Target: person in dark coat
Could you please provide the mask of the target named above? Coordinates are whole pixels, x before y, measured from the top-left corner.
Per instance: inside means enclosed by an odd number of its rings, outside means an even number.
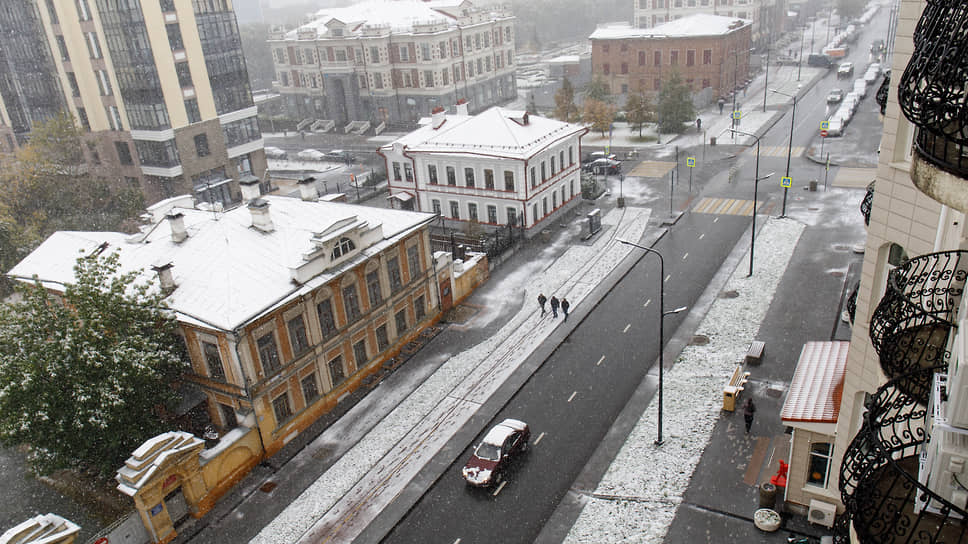
[[[746,433],[750,432],[753,421],[756,408],[753,402],[752,398],[748,398],[744,406],[744,417],[745,423]]]
[[[568,312],[570,307],[570,303],[568,302],[566,298],[563,297],[560,304],[562,311],[564,315],[564,320],[566,321],[568,316]]]
[[[540,293],[537,298],[537,300],[541,309],[541,315],[542,317],[545,313],[545,304],[547,300],[543,293]]]
[[[558,315],[559,301],[554,295],[550,300],[550,304],[553,316],[553,318],[557,318]]]

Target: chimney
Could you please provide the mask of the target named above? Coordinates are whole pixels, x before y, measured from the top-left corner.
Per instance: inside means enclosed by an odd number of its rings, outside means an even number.
[[[297,183],[300,191],[301,199],[305,201],[310,201],[314,202],[318,200],[319,195],[315,183],[315,177],[307,176]]]
[[[174,213],[170,213],[166,215],[171,231],[171,238],[174,243],[182,243],[188,236],[184,223],[184,215],[180,212],[176,212]]]
[[[529,114],[526,110],[523,116],[523,125],[528,125],[529,123]]]
[[[432,126],[434,130],[439,129],[441,125],[445,122],[445,110],[442,106],[438,106],[432,110]]]
[[[272,232],[274,228],[269,212],[269,202],[260,198],[256,198],[248,203],[248,208],[251,214],[253,227],[263,232]]]
[[[457,115],[465,116],[469,116],[468,109],[468,101],[464,98],[460,98],[457,103],[456,106]]]
[[[170,261],[164,264],[151,266],[152,268],[157,274],[159,279],[162,292],[167,295],[174,291],[176,287],[173,277],[172,269],[173,265]]]
[[[242,180],[239,182],[242,193],[242,198],[244,202],[248,202],[257,199],[261,196],[261,191],[258,178],[252,177],[252,179]]]

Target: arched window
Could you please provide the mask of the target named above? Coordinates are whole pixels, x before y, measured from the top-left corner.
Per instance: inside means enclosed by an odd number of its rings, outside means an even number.
[[[355,249],[355,245],[351,239],[345,237],[340,239],[339,243],[334,248],[332,252],[332,259],[334,260],[339,258],[347,254],[351,251]]]

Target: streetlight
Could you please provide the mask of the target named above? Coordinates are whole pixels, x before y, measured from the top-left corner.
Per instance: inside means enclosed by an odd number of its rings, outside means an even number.
[[[748,277],[753,275],[753,267],[755,240],[756,210],[757,206],[758,182],[762,179],[766,179],[773,175],[772,172],[760,179],[758,172],[760,152],[760,137],[753,134],[733,129],[726,129],[735,134],[740,134],[754,138],[756,141],[757,149],[755,165],[754,180],[753,208],[752,217],[750,258]]]
[[[664,318],[668,315],[676,314],[686,310],[688,308],[684,306],[668,312],[664,311],[664,261],[662,255],[657,250],[628,241],[619,239],[618,242],[638,248],[649,253],[655,254],[659,259],[660,266],[659,283],[659,310],[660,314],[659,333],[659,393],[658,414],[657,437],[654,443],[658,446],[663,444],[662,428],[663,418],[663,372],[664,360],[663,356],[664,346]]]
[[[805,26],[801,30],[801,38],[800,51],[798,59],[798,72],[797,81],[800,81],[802,65],[802,54],[804,42]]]
[[[788,146],[788,155],[786,165],[786,171],[785,176],[790,177],[790,166],[792,151],[792,144],[795,118],[795,114],[797,102],[797,94],[790,94],[782,92],[776,89],[770,89],[771,92],[792,98],[793,104],[791,115],[790,140]],[[785,208],[787,197],[788,187],[784,187],[782,206],[780,217],[785,217]],[[800,84],[796,89],[800,90]]]

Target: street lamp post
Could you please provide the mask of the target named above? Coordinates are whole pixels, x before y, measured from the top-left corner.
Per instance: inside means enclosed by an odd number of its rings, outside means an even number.
[[[756,141],[757,148],[755,165],[754,180],[753,207],[752,215],[751,238],[751,243],[749,265],[749,271],[748,276],[753,276],[753,271],[754,254],[755,240],[756,218],[758,187],[758,182],[762,179],[766,179],[773,175],[773,172],[760,179],[758,172],[760,153],[760,137],[753,134],[733,129],[727,129],[736,134],[740,134],[754,138]]]
[[[799,82],[801,77],[802,61],[802,53],[803,49],[804,41],[805,28],[801,28],[801,38],[800,51],[798,59],[798,70],[797,81]]]
[[[790,177],[790,166],[792,151],[792,144],[794,128],[796,107],[797,103],[797,95],[796,93],[792,95],[775,89],[771,89],[771,92],[791,98],[793,101],[791,116],[790,137],[788,145],[788,155],[786,163],[786,171],[785,176]],[[785,207],[787,200],[788,187],[784,187],[782,206],[780,217],[785,217]],[[798,92],[800,87],[798,84]]]
[[[658,363],[659,367],[659,383],[658,392],[659,396],[658,411],[657,437],[654,443],[658,446],[664,443],[662,430],[663,418],[663,394],[664,358],[663,354],[664,350],[664,318],[668,315],[676,314],[686,310],[688,308],[684,306],[668,312],[664,311],[664,261],[661,253],[654,249],[631,242],[626,240],[618,239],[618,242],[638,248],[649,253],[653,253],[658,257],[660,266],[659,283],[659,310],[660,314],[659,331],[659,359]]]

